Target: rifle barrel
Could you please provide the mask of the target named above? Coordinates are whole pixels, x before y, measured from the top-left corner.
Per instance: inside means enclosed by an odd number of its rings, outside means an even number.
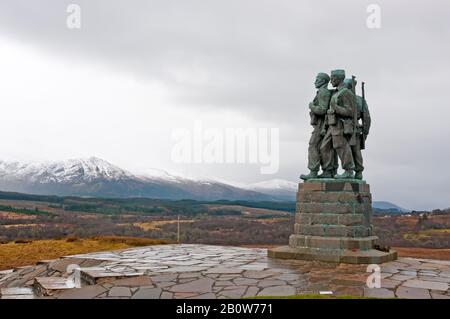
[[[352,77],[352,93],[355,94],[356,94],[355,79],[356,78],[353,74]]]

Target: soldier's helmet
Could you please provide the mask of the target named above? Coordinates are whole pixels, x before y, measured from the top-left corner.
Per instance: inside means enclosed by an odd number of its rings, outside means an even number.
[[[325,80],[327,82],[331,81],[330,80],[330,76],[328,74],[321,72],[317,74],[317,78],[320,79]]]

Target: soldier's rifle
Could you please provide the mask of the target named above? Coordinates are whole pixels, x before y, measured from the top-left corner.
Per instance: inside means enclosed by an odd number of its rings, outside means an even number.
[[[355,78],[356,78],[353,74],[352,77],[352,91],[354,98],[354,106],[353,125],[353,139],[354,143],[356,143],[357,125],[358,121],[357,114],[358,110],[357,104],[356,89]]]
[[[366,103],[365,96],[365,82],[363,82],[361,83],[362,95],[362,108],[361,112],[362,126],[362,137],[360,140],[360,147],[362,150],[365,149],[365,141],[367,136],[365,132],[366,123],[365,122],[365,107]]]

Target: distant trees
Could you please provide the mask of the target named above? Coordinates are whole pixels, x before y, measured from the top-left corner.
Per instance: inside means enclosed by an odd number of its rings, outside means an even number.
[[[217,244],[237,245],[248,244],[286,244],[289,236],[292,232],[293,218],[289,219],[282,219],[268,223],[263,223],[257,220],[245,219],[238,217],[208,217],[196,220],[192,223],[183,223],[181,226],[181,242],[188,243]],[[175,224],[167,224],[162,227],[163,232],[172,234],[176,233],[177,225]]]
[[[18,238],[27,239],[48,239],[72,236],[80,238],[107,235],[114,236],[143,237],[153,239],[163,239],[175,241],[177,237],[177,223],[161,224],[157,227],[140,227],[153,221],[174,220],[178,214],[193,222],[181,223],[181,241],[187,243],[222,244],[234,245],[253,244],[267,244],[282,245],[287,243],[289,235],[293,232],[294,215],[289,213],[282,215],[266,209],[276,209],[291,213],[295,207],[291,202],[281,203],[254,203],[238,201],[218,201],[215,206],[210,202],[200,202],[191,200],[181,201],[171,201],[151,199],[118,199],[41,197],[51,201],[50,203],[41,201],[30,204],[25,209],[21,205],[10,206],[11,201],[0,203],[0,211],[6,213],[0,215],[0,241],[11,241]],[[392,246],[446,248],[450,247],[450,238],[447,231],[450,227],[450,210],[437,210],[430,212],[413,212],[410,217],[399,215],[384,217],[373,217],[374,233],[379,237],[382,244]],[[265,208],[262,213],[242,214],[242,211],[251,211],[248,207]],[[8,211],[13,215],[18,214],[24,218],[9,218]],[[27,200],[42,199],[37,195],[31,195]],[[8,196],[0,192],[0,196]]]

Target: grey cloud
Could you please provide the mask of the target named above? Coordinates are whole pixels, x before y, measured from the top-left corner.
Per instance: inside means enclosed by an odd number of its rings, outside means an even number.
[[[107,0],[51,1],[1,0],[0,5],[0,34],[46,50],[55,55],[67,57],[68,61],[84,61],[133,75],[143,81],[155,79],[164,82],[170,89],[175,102],[194,111],[202,108],[239,110],[253,118],[271,122],[285,129],[281,160],[291,155],[290,144],[301,136],[306,140],[309,133],[306,105],[314,94],[313,79],[318,71],[328,71],[334,68],[344,68],[367,82],[367,92],[374,122],[366,153],[367,175],[369,182],[377,184],[377,198],[393,200],[390,189],[402,190],[401,205],[420,208],[450,206],[448,181],[450,172],[441,164],[450,161],[450,149],[448,141],[450,134],[447,80],[450,63],[450,4],[446,1],[377,1],[382,10],[382,29],[372,31],[366,27],[366,6],[373,1],[343,1],[207,0],[115,1]],[[82,29],[75,31],[65,28],[66,6],[74,1],[82,7]],[[293,179],[304,166],[305,149],[301,148],[293,153],[301,159],[302,168],[287,160],[280,177]],[[425,180],[435,192],[429,194],[411,186],[412,181],[418,185]],[[422,193],[429,197],[420,200]]]

